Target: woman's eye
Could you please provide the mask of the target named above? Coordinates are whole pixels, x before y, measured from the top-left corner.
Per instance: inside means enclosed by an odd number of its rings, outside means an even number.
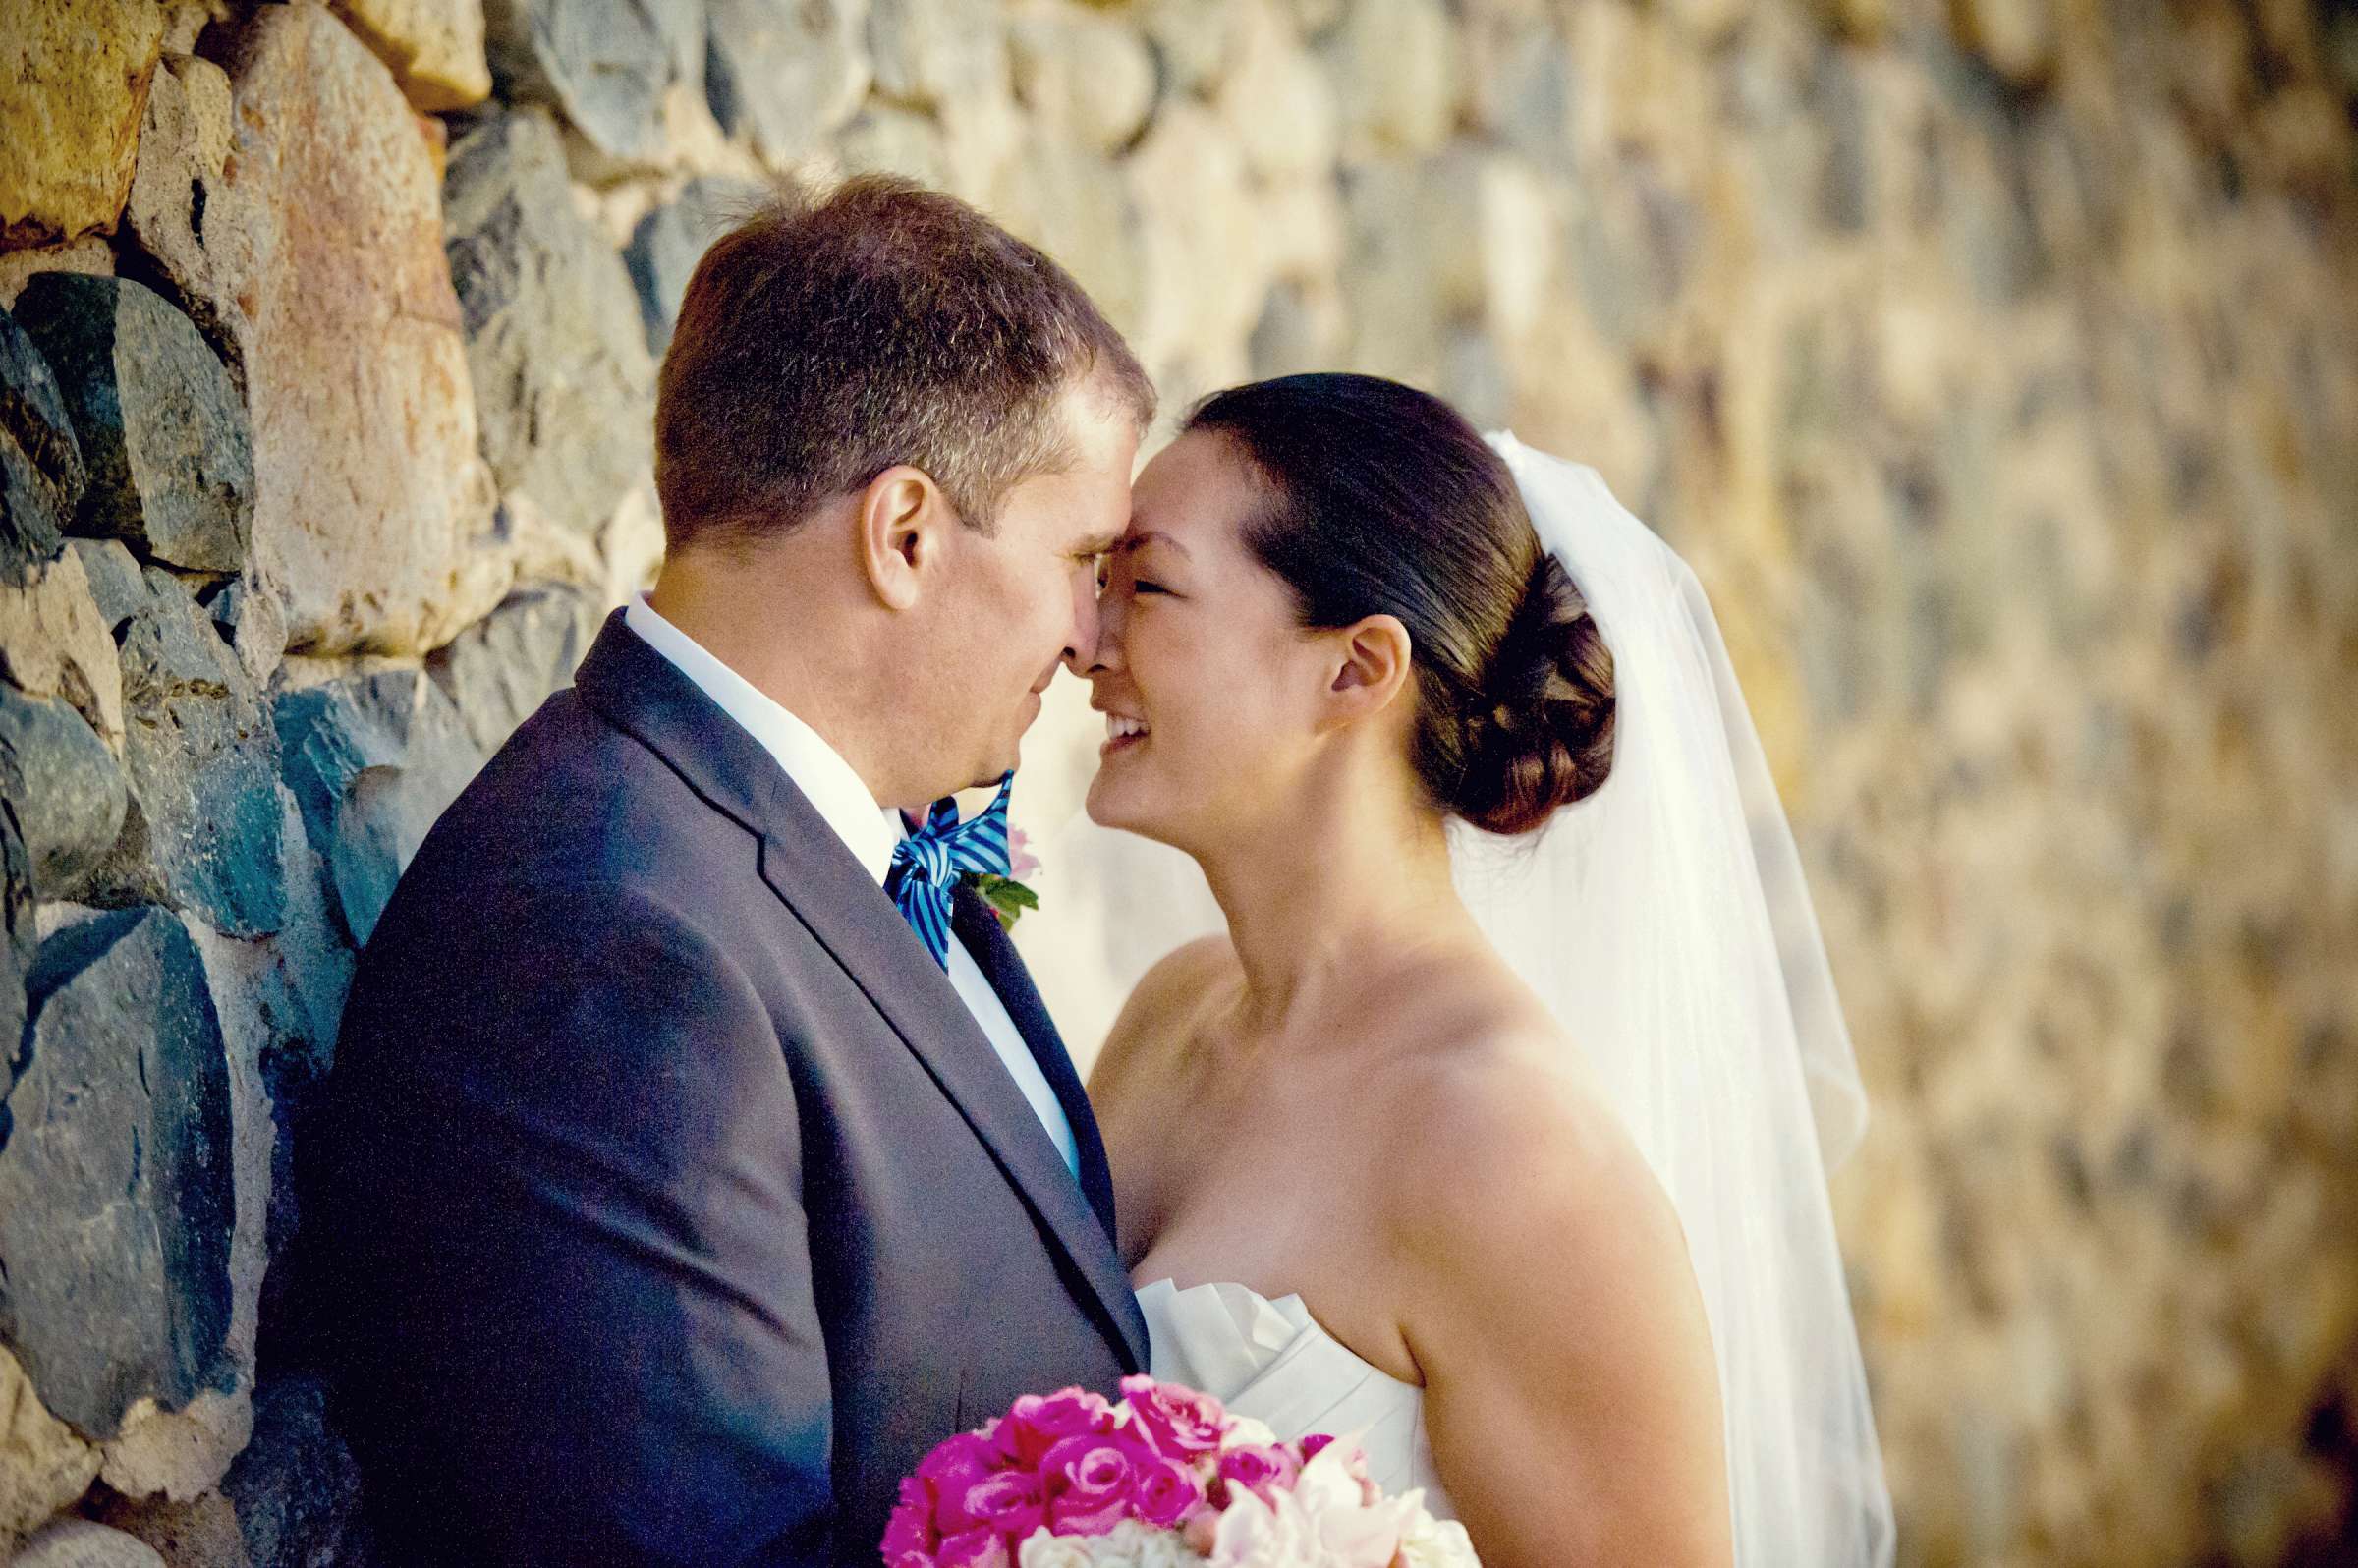
[[[1169,591],[1159,585],[1142,579],[1134,582],[1133,589],[1136,593],[1143,594],[1152,593],[1159,594]]]

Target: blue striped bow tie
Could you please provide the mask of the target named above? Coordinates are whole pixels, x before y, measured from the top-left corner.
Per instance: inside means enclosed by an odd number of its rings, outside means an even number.
[[[1005,877],[1011,867],[1007,812],[1013,775],[1012,769],[1002,778],[997,796],[979,817],[961,823],[955,798],[944,798],[931,806],[926,822],[896,846],[884,888],[937,962],[946,970],[948,948],[952,935],[952,893],[962,875],[973,871]]]

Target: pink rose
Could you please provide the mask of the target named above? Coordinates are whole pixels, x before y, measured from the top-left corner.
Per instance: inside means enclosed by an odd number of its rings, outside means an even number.
[[[1183,1463],[1217,1450],[1228,1422],[1220,1401],[1178,1384],[1157,1382],[1150,1376],[1139,1374],[1124,1378],[1121,1387],[1141,1431],[1160,1455]]]
[[[1154,1455],[1134,1462],[1134,1506],[1138,1516],[1146,1523],[1163,1529],[1180,1528],[1190,1516],[1207,1506],[1203,1485],[1188,1466]]]
[[[1028,1468],[1037,1466],[1048,1449],[1067,1437],[1110,1432],[1116,1423],[1112,1408],[1101,1396],[1074,1387],[1046,1396],[1024,1395],[1018,1399],[993,1435],[992,1444],[1005,1459]]]
[[[1233,1486],[1243,1486],[1273,1506],[1274,1492],[1291,1489],[1300,1472],[1300,1463],[1285,1447],[1277,1445],[1240,1444],[1220,1452],[1218,1470],[1219,1479]]]
[[[1303,1437],[1297,1444],[1302,1460],[1305,1464],[1336,1439],[1330,1434],[1317,1433]]]
[[[1110,1531],[1133,1512],[1133,1454],[1111,1435],[1089,1434],[1062,1439],[1043,1455],[1039,1469],[1049,1496],[1048,1521],[1055,1534],[1072,1536],[1096,1536]]]
[[[935,1556],[938,1568],[1012,1568],[1012,1556],[1004,1540],[997,1535],[987,1529],[977,1529],[944,1539]]]
[[[932,1484],[935,1490],[988,1475],[1004,1467],[1005,1461],[991,1442],[980,1434],[962,1433],[945,1440],[928,1453],[917,1468],[916,1477]]]
[[[944,1539],[940,1551],[946,1566],[948,1538],[976,1530],[987,1531],[998,1537],[1020,1540],[1044,1522],[1045,1494],[1040,1477],[1028,1471],[1008,1470],[966,1481],[955,1489],[938,1489],[936,1522]]]
[[[923,1568],[931,1568],[930,1553],[938,1541],[931,1523],[932,1507],[930,1494],[925,1483],[912,1478],[899,1483],[899,1499],[891,1514],[881,1544],[882,1554],[890,1568],[901,1568],[908,1558],[915,1557]]]
[[[1010,866],[1009,875],[1015,880],[1022,880],[1038,872],[1041,864],[1030,849],[1027,834],[1021,829],[1012,829],[1009,834]]]

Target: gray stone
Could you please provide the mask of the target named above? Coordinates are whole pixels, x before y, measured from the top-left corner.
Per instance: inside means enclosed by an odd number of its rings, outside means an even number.
[[[274,738],[261,695],[233,650],[224,644],[204,611],[168,573],[149,567],[140,582],[145,596],[119,622],[126,720],[125,760],[131,799],[123,834],[105,865],[90,876],[96,902],[149,900],[191,910],[227,934],[253,937],[275,929],[284,912],[283,867],[275,780]],[[133,591],[113,570],[100,604],[112,620]]]
[[[1616,160],[1608,173],[1579,185],[1569,205],[1567,242],[1574,276],[1592,323],[1608,342],[1625,347],[1657,326],[1682,288],[1702,238],[1702,219],[1692,204],[1670,189],[1648,158],[1634,154]]]
[[[165,1568],[165,1560],[152,1546],[127,1533],[85,1519],[61,1519],[36,1532],[9,1561],[12,1568]]]
[[[575,207],[556,130],[544,114],[529,110],[493,118],[465,135],[451,149],[445,184],[447,253],[461,308],[484,451],[503,493],[523,490],[552,521],[593,536],[650,457],[652,375],[635,292],[625,265]]]
[[[9,1095],[10,1128],[0,1160],[0,1323],[46,1406],[85,1433],[111,1438],[132,1403],[144,1396],[177,1408],[222,1379],[231,1308],[229,1249],[235,1213],[226,1048],[198,951],[177,917],[147,908],[110,912],[59,931],[43,945],[32,975],[26,1059]]]
[[[641,220],[623,256],[636,289],[649,352],[658,358],[666,351],[689,278],[708,246],[724,229],[737,207],[758,200],[763,193],[750,182],[703,176],[687,184],[678,199],[653,209]]]
[[[0,685],[0,790],[13,805],[26,841],[34,887],[47,898],[65,897],[75,880],[97,866],[112,848],[123,825],[127,798],[124,773],[107,746],[71,705],[59,700],[30,698],[8,685]]]
[[[9,1132],[8,1095],[20,1067],[20,1050],[28,1016],[28,981],[36,955],[35,923],[30,858],[14,806],[0,799],[0,1150],[4,1150]]]
[[[126,624],[149,606],[152,597],[143,572],[138,561],[119,540],[71,540],[67,548],[80,560],[94,606],[119,647]]]
[[[263,1382],[254,1395],[255,1426],[252,1440],[231,1467],[221,1488],[234,1505],[253,1568],[312,1568],[316,1564],[353,1562],[345,1550],[348,1540],[361,1533],[359,1475],[348,1448],[326,1421],[324,1388],[315,1379],[289,1375]]]
[[[487,758],[552,693],[568,685],[602,621],[599,606],[588,593],[562,586],[521,590],[492,615],[455,640],[428,662],[429,674],[456,708],[477,750]]]
[[[0,309],[0,581],[24,587],[30,567],[56,556],[85,482],[85,470],[70,415],[52,369],[32,340],[9,312]]]
[[[255,476],[245,406],[228,372],[191,319],[150,289],[131,280],[47,272],[32,279],[18,300],[18,315],[58,377],[89,476],[76,521],[80,530],[135,540],[142,553],[194,570],[236,573],[245,565],[252,532]]]
[[[706,38],[702,0],[488,0],[484,8],[488,61],[501,99],[544,103],[556,107],[598,152],[622,164],[655,165],[665,156],[661,104],[673,82],[699,76]]]
[[[400,671],[361,676],[283,693],[274,708],[286,783],[301,811],[308,839],[320,861],[331,906],[355,947],[365,945],[405,868],[434,821],[479,768],[483,759],[450,699],[423,672]]]
[[[828,132],[846,122],[859,107],[870,84],[866,42],[868,0],[708,0],[708,42],[704,68],[705,93],[714,118],[728,135],[747,137],[762,158],[778,165],[809,154]]]

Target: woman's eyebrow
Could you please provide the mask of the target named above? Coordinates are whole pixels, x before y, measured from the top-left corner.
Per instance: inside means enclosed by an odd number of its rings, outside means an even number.
[[[1127,553],[1142,547],[1147,543],[1158,541],[1164,543],[1184,557],[1192,559],[1184,544],[1166,532],[1152,530],[1126,535],[1116,547],[1118,553]]]

